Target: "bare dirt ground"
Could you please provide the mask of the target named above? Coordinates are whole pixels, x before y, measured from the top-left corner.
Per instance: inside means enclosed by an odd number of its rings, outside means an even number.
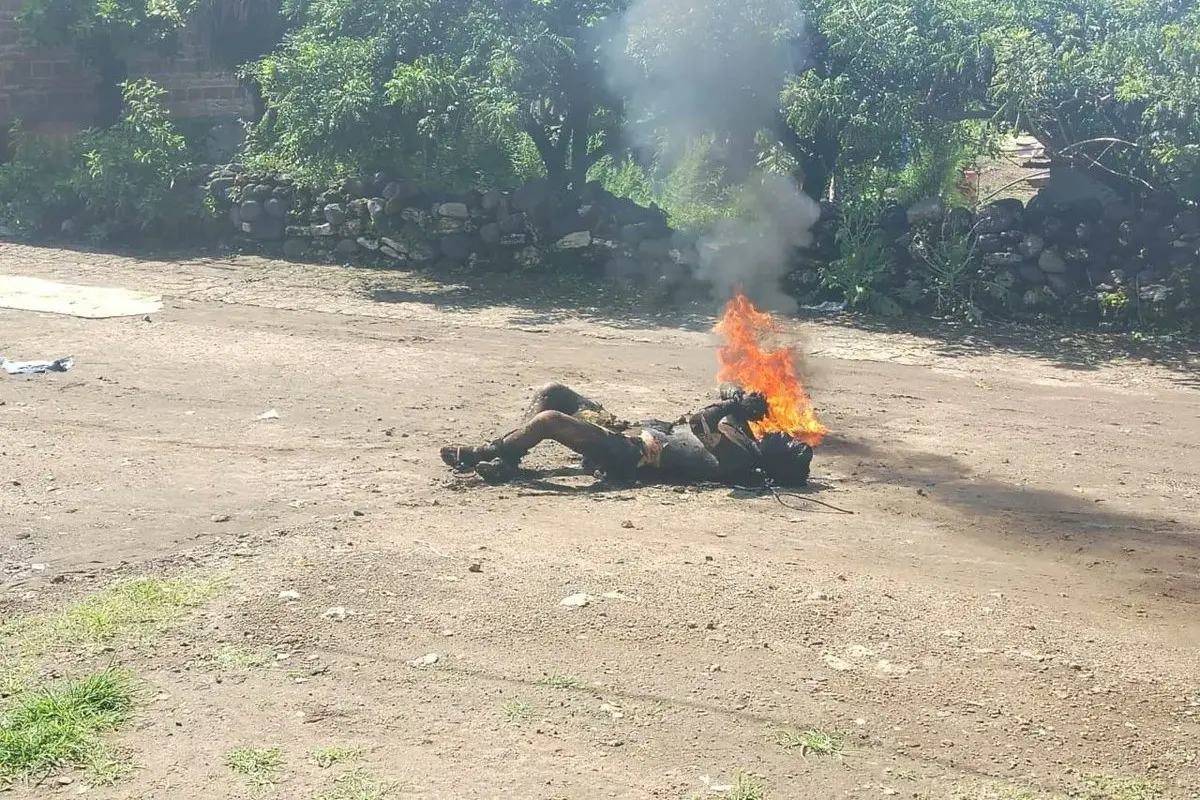
[[[0,310],[0,351],[12,358],[76,357],[72,372],[29,378],[1,377],[0,614],[11,618],[58,609],[124,575],[197,573],[226,576],[228,591],[158,638],[46,666],[55,675],[113,661],[135,670],[145,686],[135,722],[115,737],[138,770],[116,786],[86,790],[98,798],[322,797],[333,775],[305,761],[311,747],[362,746],[367,768],[398,783],[395,798],[697,798],[743,771],[760,776],[768,798],[1036,798],[1072,795],[1091,799],[1200,798],[1200,386],[1187,359],[1160,365],[1113,357],[1080,338],[937,338],[809,321],[788,327],[805,346],[811,393],[834,435],[817,451],[814,496],[856,512],[853,516],[722,490],[587,492],[584,478],[502,487],[454,485],[435,454],[439,444],[494,435],[517,418],[537,384],[563,379],[627,416],[673,416],[705,401],[716,381],[712,318],[623,307],[611,310],[452,287],[404,274],[306,267],[257,260],[159,262],[0,244],[0,272],[161,292],[167,306],[153,317],[99,321]],[[228,751],[245,746],[282,748],[285,759],[277,786],[251,789],[224,765]],[[840,757],[782,746],[780,733],[812,728],[845,738]],[[81,782],[14,787],[15,796],[68,796],[83,789]],[[552,449],[532,460],[538,468],[570,467],[569,453]],[[265,656],[232,665],[231,647]],[[584,608],[559,605],[576,592],[592,596]]]

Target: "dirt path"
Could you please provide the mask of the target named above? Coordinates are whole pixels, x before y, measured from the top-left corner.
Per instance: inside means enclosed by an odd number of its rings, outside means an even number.
[[[760,775],[772,799],[900,796],[927,798],[1039,797],[1080,790],[1089,774],[1156,783],[1158,796],[1108,783],[1085,798],[1200,798],[1200,403],[1189,377],[1130,362],[1070,369],[1052,360],[998,353],[947,355],[928,340],[809,323],[793,330],[805,343],[812,394],[834,435],[813,463],[822,499],[856,511],[852,517],[721,491],[557,492],[448,486],[435,446],[492,434],[518,416],[534,386],[558,378],[631,415],[673,415],[700,403],[713,385],[715,358],[706,318],[492,303],[407,276],[249,261],[164,263],[0,245],[0,272],[161,292],[167,307],[153,318],[98,321],[0,311],[0,352],[15,359],[75,355],[77,368],[63,375],[1,379],[0,615],[25,615],[59,607],[121,575],[201,569],[229,576],[232,588],[178,631],[116,654],[148,683],[148,706],[121,741],[140,768],[128,781],[87,794],[115,798],[251,797],[222,761],[234,746],[278,746],[286,752],[285,779],[268,796],[315,799],[328,786],[328,773],[304,762],[306,749],[341,744],[366,747],[366,763],[415,798],[692,798],[743,770]],[[811,728],[846,738],[840,759],[780,746],[778,732]],[[248,669],[214,667],[213,653],[235,647],[266,653],[270,663]],[[540,467],[568,466],[566,452],[550,450],[533,461]],[[582,609],[558,604],[576,592],[592,596]],[[75,792],[75,786],[42,786],[32,796]]]

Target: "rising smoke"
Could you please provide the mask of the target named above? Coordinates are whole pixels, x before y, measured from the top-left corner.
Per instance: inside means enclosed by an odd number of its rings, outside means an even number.
[[[795,0],[634,0],[621,21],[621,33],[605,57],[605,68],[611,88],[627,100],[628,130],[638,148],[655,153],[666,168],[694,138],[711,134],[732,145],[725,153],[737,169],[737,157],[749,157],[756,132],[773,127],[785,78],[803,64],[803,16]],[[782,283],[792,251],[811,242],[811,229],[819,217],[819,206],[788,177],[761,173],[748,163],[736,171],[747,178],[740,218],[722,220],[698,242],[698,262],[691,265],[696,277],[710,284],[718,300],[725,300],[739,288],[760,306],[784,312],[795,311],[795,301],[783,291]]]

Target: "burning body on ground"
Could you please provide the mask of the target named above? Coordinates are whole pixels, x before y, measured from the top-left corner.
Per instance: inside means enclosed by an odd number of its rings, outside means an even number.
[[[559,383],[549,383],[536,392],[525,418],[518,427],[483,445],[451,444],[440,449],[441,459],[458,473],[474,473],[488,483],[501,483],[522,477],[521,460],[535,447],[547,441],[559,443],[582,457],[584,469],[611,483],[706,483],[795,487],[807,485],[814,448],[826,433],[797,374],[795,347],[764,347],[764,340],[777,332],[773,318],[740,293],[729,301],[715,331],[725,339],[718,352],[719,400],[671,422],[655,418],[633,422],[618,418],[599,402]]]
[[[795,348],[764,348],[764,339],[776,333],[772,317],[754,306],[754,300],[782,312],[795,311],[795,303],[781,288],[793,251],[809,244],[821,210],[790,175],[764,174],[747,163],[737,178],[744,187],[744,214],[719,221],[697,244],[698,263],[689,264],[696,277],[712,287],[715,299],[728,302],[715,330],[726,340],[718,354],[719,400],[672,422],[656,419],[628,422],[607,411],[600,402],[554,382],[538,391],[521,426],[483,445],[447,445],[439,455],[456,471],[473,471],[487,482],[504,482],[518,476],[523,456],[544,441],[558,442],[583,457],[584,464],[613,482],[640,481],[801,486],[807,483],[814,448],[826,433],[795,371]],[[621,32],[604,58],[610,88],[627,99],[631,119],[660,119],[667,131],[628,126],[625,133],[650,150],[661,135],[678,144],[702,132],[740,131],[750,138],[773,125],[783,84],[800,55],[804,18],[792,0],[756,0],[745,7],[709,2],[638,0],[621,17]],[[706,57],[694,43],[722,43]],[[751,30],[771,31],[760,36],[741,35]],[[750,19],[768,25],[742,25]]]

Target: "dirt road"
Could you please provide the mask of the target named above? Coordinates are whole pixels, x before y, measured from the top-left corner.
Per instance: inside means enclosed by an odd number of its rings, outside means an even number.
[[[438,444],[493,435],[517,418],[537,384],[562,379],[628,416],[675,415],[710,397],[716,368],[710,317],[589,308],[437,285],[410,275],[287,265],[258,260],[163,262],[0,245],[0,272],[161,292],[167,305],[154,316],[99,321],[0,310],[0,352],[12,358],[76,357],[70,373],[1,380],[0,613],[12,617],[59,609],[122,575],[194,573],[226,575],[230,588],[177,628],[79,664],[116,659],[146,681],[145,704],[118,740],[138,771],[92,797],[467,798],[693,798],[752,773],[735,796],[783,799],[893,796],[928,798],[1200,798],[1200,407],[1194,373],[1132,363],[1073,360],[811,322],[789,329],[804,344],[810,391],[833,435],[814,460],[815,496],[856,512],[851,516],[718,490],[586,492],[579,477],[554,479],[571,488],[454,486],[435,455]],[[310,748],[360,746],[368,769],[397,782],[396,794],[330,794],[329,772],[304,760]],[[253,790],[225,766],[227,752],[241,746],[281,747],[285,760],[273,789]],[[794,745],[809,728],[843,740],[840,753],[825,754]],[[75,793],[78,783],[15,788],[34,797]],[[213,655],[234,648],[265,654],[236,668]],[[533,466],[570,467],[566,451],[548,450]],[[590,596],[582,608],[559,604],[579,592]]]

